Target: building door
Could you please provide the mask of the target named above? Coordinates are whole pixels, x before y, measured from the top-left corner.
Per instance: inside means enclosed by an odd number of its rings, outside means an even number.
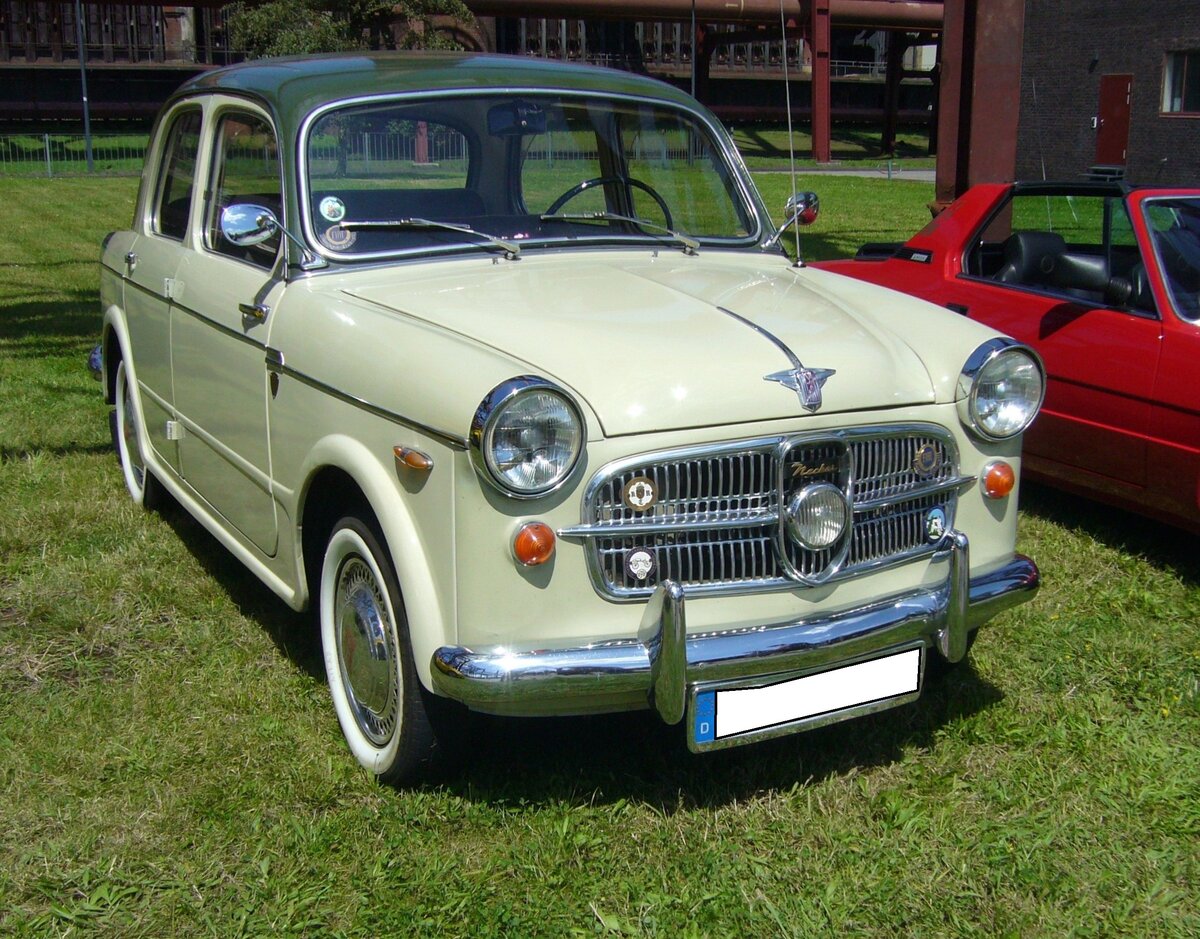
[[[1127,162],[1127,152],[1130,124],[1130,109],[1132,76],[1125,74],[1101,76],[1097,125],[1095,163],[1102,165],[1125,166]]]

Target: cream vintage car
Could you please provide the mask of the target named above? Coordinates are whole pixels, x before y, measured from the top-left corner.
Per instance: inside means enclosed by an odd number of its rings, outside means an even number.
[[[333,704],[354,757],[386,782],[410,779],[461,732],[463,710],[530,716],[654,709],[698,752],[819,726],[917,699],[932,660],[961,660],[978,626],[1037,591],[1037,566],[1014,551],[1021,435],[1040,407],[1044,376],[1037,355],[988,329],[897,293],[791,262],[728,135],[710,113],[673,87],[626,73],[500,57],[355,55],[267,61],[210,72],[187,83],[164,107],[153,134],[132,229],[107,236],[102,257],[103,336],[97,368],[115,412],[115,439],[130,494],[145,506],[168,492],[292,608],[316,608]]]

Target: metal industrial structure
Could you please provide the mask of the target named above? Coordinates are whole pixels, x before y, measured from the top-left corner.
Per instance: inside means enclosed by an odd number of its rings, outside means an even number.
[[[815,160],[831,159],[831,122],[834,112],[883,123],[881,150],[891,150],[900,114],[932,121],[930,136],[938,155],[937,203],[945,204],[975,182],[1012,179],[1015,164],[1025,0],[570,0],[465,0],[479,21],[469,27],[448,22],[445,27],[461,44],[481,50],[588,60],[584,38],[616,28],[639,36],[632,55],[605,63],[645,70],[689,88],[728,119],[777,119],[783,109],[782,74],[805,79],[790,100],[793,115],[811,119]],[[80,58],[87,59],[96,111],[103,117],[148,120],[177,83],[198,71],[240,58],[227,41],[220,0],[200,0],[188,6],[83,2],[81,23],[76,21],[76,3],[25,3],[0,0],[0,115],[3,123],[79,119]],[[884,43],[866,81],[834,83],[835,74],[847,64],[834,58],[835,42],[849,30]],[[935,68],[918,71],[904,66],[904,55],[911,46],[937,45]],[[882,90],[882,106],[865,107],[834,98],[832,91],[861,93]],[[712,100],[723,80],[742,73],[763,79],[756,84],[723,82],[727,100]],[[533,37],[526,25],[541,16],[540,33]],[[923,93],[912,106],[914,88]]]

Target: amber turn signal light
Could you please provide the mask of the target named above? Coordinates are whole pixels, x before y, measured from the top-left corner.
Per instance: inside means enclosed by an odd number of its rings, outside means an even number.
[[[396,446],[393,451],[396,459],[400,464],[410,469],[427,472],[433,468],[433,460],[427,455],[417,450],[401,446]]]
[[[543,522],[530,522],[523,525],[516,533],[513,543],[513,554],[517,561],[524,566],[536,566],[545,563],[551,559],[555,551],[556,537],[552,529]]]
[[[982,485],[984,493],[989,499],[1001,499],[1007,497],[1014,489],[1016,479],[1014,469],[1005,461],[994,461],[985,468],[982,479]]]

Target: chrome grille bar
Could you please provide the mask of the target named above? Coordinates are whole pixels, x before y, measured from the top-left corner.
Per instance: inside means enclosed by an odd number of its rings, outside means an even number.
[[[742,441],[650,453],[603,467],[588,484],[579,525],[558,530],[561,537],[584,539],[593,582],[600,594],[619,599],[646,597],[663,578],[683,585],[691,595],[783,588],[844,577],[935,552],[937,546],[926,539],[925,519],[932,509],[941,508],[950,528],[959,489],[975,479],[957,475],[957,450],[950,433],[934,425],[897,425]],[[802,548],[786,536],[782,508],[799,488],[814,482],[831,482],[844,490],[854,506],[850,535],[831,548],[817,551]],[[656,495],[653,503],[640,510],[626,501],[627,487],[649,481]],[[634,552],[647,552],[653,559],[653,570],[640,581],[626,569],[626,559]]]

